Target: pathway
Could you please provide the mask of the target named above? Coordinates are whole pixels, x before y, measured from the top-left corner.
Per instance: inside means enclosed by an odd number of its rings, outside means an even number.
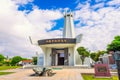
[[[81,74],[79,73],[92,73],[95,71],[92,69],[68,69],[56,70],[52,71],[57,74],[55,74],[51,77],[47,77],[35,76],[30,76],[35,73],[31,70],[33,69],[17,69],[13,70],[6,70],[10,72],[10,71],[13,72],[11,71],[15,72],[17,72],[12,74],[0,76],[0,80],[83,80]]]

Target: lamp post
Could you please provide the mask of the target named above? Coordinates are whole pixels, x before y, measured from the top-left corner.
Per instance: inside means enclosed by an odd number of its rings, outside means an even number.
[[[114,54],[115,64],[116,62],[118,74],[118,79],[120,80],[120,51],[116,51]]]

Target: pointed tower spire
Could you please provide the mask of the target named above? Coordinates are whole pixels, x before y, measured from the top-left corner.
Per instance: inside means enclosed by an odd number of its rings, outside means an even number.
[[[67,13],[67,8],[65,11],[65,16]]]
[[[73,15],[71,11],[68,13],[67,12],[65,9],[64,22],[64,27],[63,34],[63,38],[75,38],[74,28]]]

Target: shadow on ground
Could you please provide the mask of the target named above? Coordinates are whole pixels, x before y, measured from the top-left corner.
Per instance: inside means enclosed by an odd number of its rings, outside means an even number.
[[[41,75],[36,74],[32,74],[28,76],[33,77],[46,77],[46,76],[39,76]],[[48,77],[51,77],[55,75],[57,73],[53,73],[49,76],[47,76]]]

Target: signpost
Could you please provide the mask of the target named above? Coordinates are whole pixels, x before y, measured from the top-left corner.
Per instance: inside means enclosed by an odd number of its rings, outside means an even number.
[[[111,76],[108,65],[106,64],[95,64],[94,69],[95,67],[95,77],[111,77]]]

